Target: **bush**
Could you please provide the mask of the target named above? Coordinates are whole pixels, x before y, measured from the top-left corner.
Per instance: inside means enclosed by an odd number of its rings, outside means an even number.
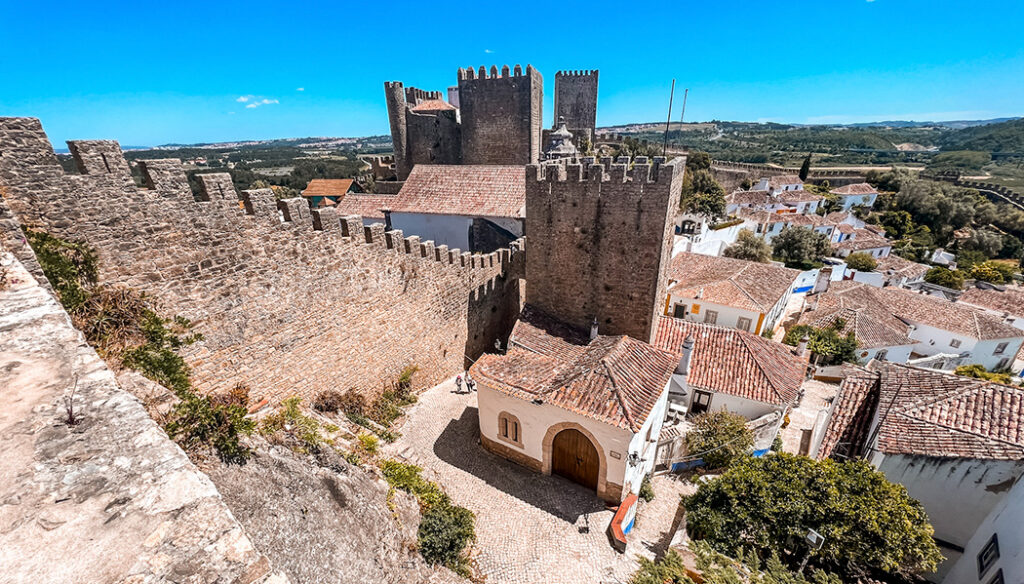
[[[711,584],[841,584],[840,577],[817,570],[812,571],[811,576],[808,580],[803,575],[789,571],[775,552],[762,563],[755,554],[741,553],[736,560],[715,552],[705,542],[692,542],[691,548],[695,555],[696,567],[701,573],[702,583]],[[639,557],[640,567],[629,580],[629,584],[693,584],[683,559],[675,550],[670,550],[661,560],[653,561]]]
[[[323,446],[333,442],[322,434],[322,430],[331,431],[336,431],[337,427],[329,426],[323,426],[315,419],[302,413],[300,408],[301,400],[298,396],[283,400],[281,407],[274,413],[265,417],[260,424],[260,433],[273,442],[287,445],[297,452],[308,453],[319,452]]]
[[[84,243],[70,242],[54,237],[46,233],[26,228],[24,230],[28,242],[33,250],[46,277],[55,290],[58,298],[66,310],[71,313],[84,304],[89,294],[88,290],[96,284],[98,275],[98,261],[95,251]]]
[[[379,439],[372,434],[363,433],[358,435],[359,448],[367,454],[372,455],[377,453],[379,446]]]
[[[840,333],[847,324],[843,319],[835,319],[830,325],[818,328],[807,325],[796,325],[790,328],[784,338],[783,343],[792,346],[797,346],[801,339],[806,335],[809,339],[807,347],[816,357],[818,363],[822,365],[834,365],[845,362],[858,363],[856,352],[858,344],[853,332],[848,332],[845,336]]]
[[[400,373],[397,383],[397,388],[400,394],[403,393],[407,393],[411,387],[414,374],[419,370],[418,366],[412,365],[407,365]]]
[[[218,405],[207,396],[200,396],[189,390],[180,394],[181,400],[171,411],[171,420],[165,427],[169,436],[177,442],[185,450],[194,454],[201,454],[208,448],[212,448],[224,463],[244,464],[251,455],[251,450],[239,441],[242,436],[252,435],[256,423],[247,418],[245,408],[235,405]]]
[[[638,497],[646,502],[652,501],[656,497],[649,475],[645,475],[643,479],[639,490]]]
[[[226,393],[211,395],[211,400],[215,405],[230,406],[239,406],[247,409],[250,402],[249,387],[242,383],[237,383],[234,387]]]
[[[747,420],[739,415],[724,410],[720,411],[703,413],[694,420],[694,428],[686,435],[688,456],[699,456],[710,469],[728,467],[736,459],[748,455],[753,447],[754,439],[753,434],[747,426]]]
[[[935,266],[928,270],[923,278],[926,282],[956,290],[962,289],[965,278],[963,273],[957,269],[956,271],[940,266]]]
[[[988,372],[982,364],[971,364],[967,365],[958,366],[955,370],[956,375],[981,379],[1006,385],[1012,385],[1015,381],[1014,377],[1007,371]]]
[[[864,252],[854,252],[844,259],[849,269],[866,272],[872,272],[877,266],[877,262],[874,257]]]

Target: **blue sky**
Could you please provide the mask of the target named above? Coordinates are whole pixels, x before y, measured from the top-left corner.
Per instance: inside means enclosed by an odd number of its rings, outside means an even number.
[[[56,146],[68,139],[115,138],[126,146],[304,136],[355,136],[387,133],[382,83],[393,79],[433,91],[455,84],[458,66],[531,63],[545,76],[545,124],[550,124],[554,74],[559,69],[600,69],[598,125],[665,119],[670,80],[689,90],[687,121],[726,120],[822,123],[901,119],[971,119],[1024,115],[1024,47],[1019,28],[1024,19],[1024,2],[1017,0],[978,1],[892,0],[689,1],[642,4],[619,2],[540,2],[518,10],[513,3],[455,2],[424,4],[420,2],[165,2],[26,2],[0,0],[0,82],[0,115],[39,116]]]

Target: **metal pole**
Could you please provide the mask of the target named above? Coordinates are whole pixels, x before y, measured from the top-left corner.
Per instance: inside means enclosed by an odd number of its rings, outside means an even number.
[[[684,120],[686,106],[688,94],[688,89],[687,87],[684,91],[684,101],[682,106],[682,110],[680,118],[680,124],[683,124]]]
[[[668,113],[668,117],[666,123],[663,146],[663,156],[666,156],[667,150],[668,135],[671,118],[672,108],[672,104],[674,96],[674,91],[675,79],[673,79],[671,85],[670,100]]]

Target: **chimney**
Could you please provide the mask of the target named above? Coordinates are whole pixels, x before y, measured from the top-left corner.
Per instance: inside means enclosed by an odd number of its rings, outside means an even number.
[[[595,316],[591,324],[589,339],[592,341],[598,336],[598,322]]]
[[[692,335],[688,335],[682,343],[682,355],[680,360],[675,369],[675,374],[684,376],[688,375],[693,346],[695,341]]]
[[[808,342],[810,341],[809,337],[806,333],[799,341],[796,351],[797,356],[802,357],[806,356]]]

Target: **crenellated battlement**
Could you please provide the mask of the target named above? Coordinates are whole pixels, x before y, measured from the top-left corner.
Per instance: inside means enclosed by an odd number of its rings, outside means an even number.
[[[424,101],[433,100],[442,100],[442,92],[438,91],[427,91],[413,87],[409,87],[405,89],[406,102],[411,106],[415,106]]]
[[[570,160],[565,159],[526,166],[527,181],[568,182],[591,182],[618,183],[631,182],[648,184],[669,183],[674,179],[675,165],[685,165],[685,158],[678,158],[666,164],[664,157],[654,157],[649,164],[647,157],[637,156],[631,165],[627,156],[614,160],[610,157],[602,157],[598,163],[593,156]],[[663,172],[665,166],[673,167],[671,171]]]
[[[491,254],[472,254],[387,230],[383,224],[364,225],[362,216],[339,216],[333,208],[311,209],[301,197],[277,201],[270,189],[235,190],[228,173],[197,174],[198,192],[193,195],[181,162],[173,159],[139,161],[145,187],[120,180],[112,169],[130,169],[115,141],[73,142],[85,172],[65,175],[38,119],[0,117],[0,191],[19,222],[68,240],[84,242],[98,251],[101,282],[129,287],[151,294],[168,312],[192,319],[205,339],[184,351],[198,389],[219,392],[245,382],[255,395],[276,401],[297,393],[310,400],[321,390],[356,387],[372,394],[412,363],[419,367],[418,383],[433,384],[466,367],[465,356],[475,357],[509,333],[521,302],[520,277],[526,266],[523,242]]]
[[[590,77],[598,75],[598,70],[562,70],[555,73],[556,78],[561,77]]]
[[[458,69],[458,81],[471,80],[481,80],[496,79],[514,77],[524,77],[524,71],[520,64],[516,64],[512,69],[506,64],[501,67],[500,72],[497,65],[491,65],[489,73],[485,66],[480,66],[477,71],[472,67]],[[525,70],[525,75],[529,76],[537,72],[532,66],[528,64]]]

